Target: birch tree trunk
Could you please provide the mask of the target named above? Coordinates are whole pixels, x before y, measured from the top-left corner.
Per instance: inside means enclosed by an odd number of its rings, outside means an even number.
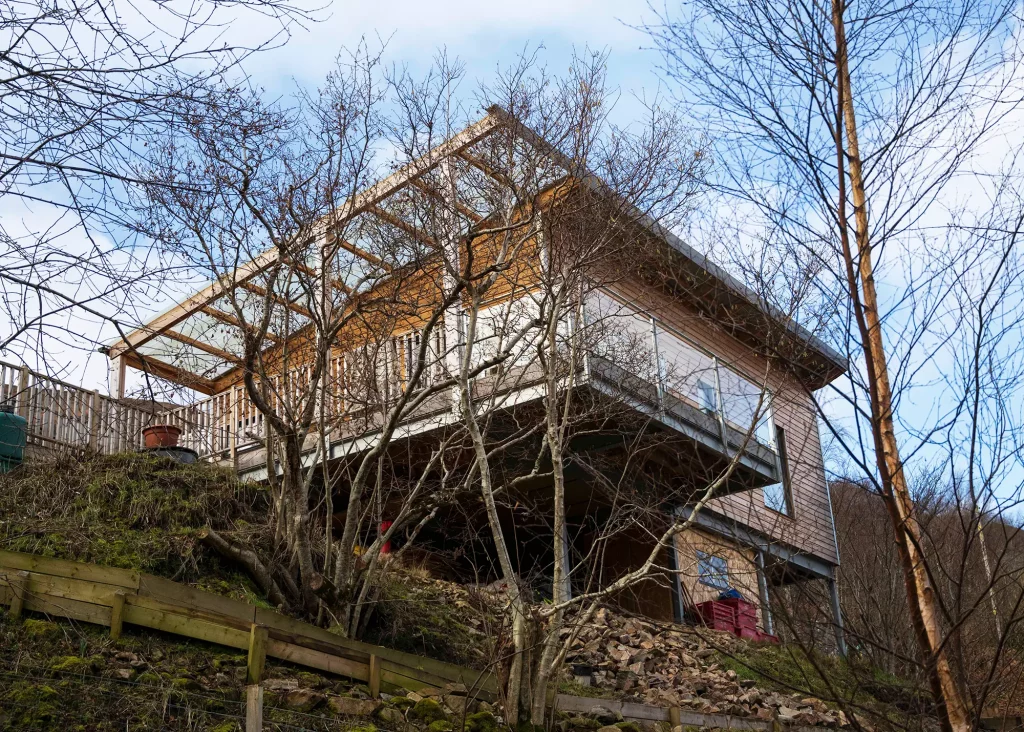
[[[943,727],[956,732],[970,729],[969,714],[951,670],[944,646],[937,599],[921,549],[921,530],[915,516],[894,427],[892,397],[875,284],[862,162],[859,153],[856,118],[851,85],[842,0],[833,0],[832,12],[836,41],[838,107],[835,132],[838,158],[838,218],[851,295],[863,343],[872,414],[872,428],[877,463],[886,504],[899,547],[911,615],[933,692],[944,704]],[[855,257],[850,245],[849,226],[845,209],[847,160],[854,216]]]

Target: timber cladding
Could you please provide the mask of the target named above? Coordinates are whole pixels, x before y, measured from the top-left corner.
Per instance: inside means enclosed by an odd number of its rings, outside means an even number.
[[[763,628],[755,553],[753,549],[739,545],[735,542],[697,529],[690,528],[676,536],[676,555],[677,567],[686,605],[690,606],[718,599],[725,587],[715,585],[711,578],[701,577],[701,554],[726,560],[724,584],[739,591],[747,601],[757,607],[758,627]]]
[[[650,314],[685,336],[696,346],[713,355],[754,383],[765,383],[772,394],[772,415],[775,425],[782,427],[786,433],[789,482],[793,515],[787,516],[765,507],[762,489],[747,490],[715,499],[708,504],[709,509],[750,528],[767,537],[793,547],[832,564],[838,563],[832,516],[817,425],[815,405],[810,392],[783,364],[769,363],[767,359],[729,334],[714,320],[687,307],[677,299],[646,285],[637,278],[621,277],[611,289],[622,301]]]

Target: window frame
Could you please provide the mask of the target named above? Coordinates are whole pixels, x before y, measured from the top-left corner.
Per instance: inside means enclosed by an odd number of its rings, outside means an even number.
[[[697,559],[698,579],[699,583],[721,591],[725,591],[731,589],[729,565],[728,558],[698,549],[696,553]],[[721,562],[721,566],[716,566],[717,562]],[[720,581],[715,580],[720,577]]]
[[[767,486],[762,487],[762,501],[765,507],[774,513],[791,519],[795,517],[795,506],[793,498],[787,451],[786,433],[783,427],[774,423],[772,418],[772,428],[776,457],[776,466],[780,476],[780,482],[771,485],[781,487],[784,511],[768,502]]]

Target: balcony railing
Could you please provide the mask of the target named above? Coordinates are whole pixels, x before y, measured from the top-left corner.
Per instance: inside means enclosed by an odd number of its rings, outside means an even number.
[[[105,454],[142,448],[142,429],[153,424],[173,424],[183,429],[180,445],[194,450],[202,457],[234,457],[238,451],[262,442],[265,432],[263,417],[242,384],[185,406],[111,398],[15,365],[0,363],[0,401],[28,419],[28,444],[54,448],[87,448]],[[621,383],[629,381],[636,395],[666,413],[684,412],[705,431],[716,434],[728,445],[727,433],[743,436],[754,425],[754,438],[762,449],[775,450],[769,410],[770,394],[762,394],[762,388],[657,319],[601,295],[587,305],[589,325],[607,328],[592,347],[591,364],[604,363],[604,378],[614,371]],[[414,331],[392,337],[381,344],[336,352],[329,363],[325,390],[310,389],[311,367],[307,363],[270,378],[265,392],[273,409],[301,409],[307,399],[319,399],[316,412],[334,425],[378,413],[407,389],[425,334]],[[446,330],[439,322],[430,334],[422,386],[445,378]],[[478,352],[487,352],[486,338]]]
[[[164,408],[157,404],[120,400],[64,382],[21,366],[0,362],[0,403],[27,420],[27,442],[30,447],[91,449],[97,452],[110,453],[135,450],[142,446],[142,430],[149,425],[165,421]]]

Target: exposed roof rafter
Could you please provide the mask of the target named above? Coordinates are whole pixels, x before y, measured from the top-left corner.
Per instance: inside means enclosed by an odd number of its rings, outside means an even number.
[[[122,354],[126,364],[132,368],[146,372],[163,379],[186,386],[207,395],[212,395],[217,393],[214,381],[185,370],[149,356],[143,355],[135,351],[129,351]]]
[[[239,285],[244,289],[261,297],[267,298],[275,303],[307,318],[312,318],[312,313],[308,308],[291,301],[275,293],[270,293],[264,288],[250,281],[247,281]]]
[[[255,329],[250,325],[244,324],[233,315],[217,308],[210,306],[205,306],[201,308],[201,312],[221,322],[238,328],[243,331],[251,329]],[[267,331],[264,336],[275,343],[280,343],[283,339],[277,334]]]
[[[165,329],[160,335],[186,345],[190,346],[206,353],[217,357],[231,364],[236,365],[241,363],[239,356],[212,345],[193,338],[171,329]]]
[[[454,203],[454,208],[461,214],[475,224],[479,223],[484,217],[480,215],[468,206],[457,199]],[[432,198],[444,204],[448,203],[444,198],[442,194],[422,181],[422,179],[418,179],[411,182],[416,188]]]
[[[367,212],[376,216],[382,220],[398,228],[425,244],[436,249],[437,245],[434,239],[415,226],[392,214],[376,206],[367,208]]]

